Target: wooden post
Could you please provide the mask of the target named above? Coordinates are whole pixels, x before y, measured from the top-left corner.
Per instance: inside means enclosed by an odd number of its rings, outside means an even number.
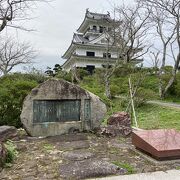
[[[133,98],[132,87],[131,82],[131,78],[130,76],[129,81],[130,95],[131,100],[131,104],[133,112],[135,124],[136,128],[138,128],[138,125],[135,111]]]

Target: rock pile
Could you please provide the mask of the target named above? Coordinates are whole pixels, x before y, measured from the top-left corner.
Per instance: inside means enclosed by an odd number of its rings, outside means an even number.
[[[17,129],[15,127],[11,126],[0,126],[0,142],[5,142],[5,141],[14,137],[17,135]]]
[[[107,122],[108,125],[112,125],[124,127],[128,127],[131,128],[131,122],[130,115],[126,112],[117,112],[112,115],[110,117]]]
[[[97,133],[104,135],[105,135],[109,137],[122,136],[127,136],[132,132],[131,123],[131,119],[129,114],[125,112],[117,112],[112,115],[111,115],[107,121],[107,126],[103,127],[101,127],[100,132]]]

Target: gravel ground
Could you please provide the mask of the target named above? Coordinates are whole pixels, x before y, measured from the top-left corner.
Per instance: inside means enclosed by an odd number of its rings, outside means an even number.
[[[170,163],[168,162],[162,162],[158,163],[150,158],[146,158],[146,156],[137,152],[131,142],[131,137],[125,138],[117,137],[115,138],[99,137],[93,134],[74,134],[70,135],[66,135],[40,139],[38,138],[32,138],[24,135],[14,140],[16,146],[19,153],[19,155],[11,166],[3,169],[0,173],[0,180],[11,180],[9,179],[17,180],[44,180],[49,179],[53,180],[60,179],[84,179],[94,177],[101,177],[110,175],[114,175],[134,173],[141,173],[159,171],[164,171],[172,169],[178,169],[180,166],[180,161]],[[96,170],[90,171],[93,165]],[[69,168],[69,173],[67,173],[67,168]],[[81,167],[82,164],[82,169],[77,167]]]

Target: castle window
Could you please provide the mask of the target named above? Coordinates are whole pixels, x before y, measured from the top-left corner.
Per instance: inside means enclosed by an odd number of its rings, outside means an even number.
[[[106,32],[106,27],[99,26],[101,27],[100,28],[99,32],[101,33]]]
[[[104,68],[108,68],[108,69],[112,68],[112,65],[106,64],[102,64],[103,69]]]
[[[113,30],[112,29],[111,27],[108,27],[108,30],[109,32]]]
[[[103,27],[101,25],[100,28],[99,32],[102,33],[103,33]]]
[[[93,52],[87,51],[86,54],[86,56],[93,57],[95,56],[95,52]]]
[[[97,30],[97,26],[93,26],[93,30],[97,31],[95,30]]]
[[[111,53],[103,53],[103,58],[106,58],[108,54],[108,58],[111,58]]]
[[[85,39],[89,40],[89,37],[87,36],[86,35]]]
[[[95,66],[93,65],[87,65],[86,68],[87,71],[92,75],[95,69]]]

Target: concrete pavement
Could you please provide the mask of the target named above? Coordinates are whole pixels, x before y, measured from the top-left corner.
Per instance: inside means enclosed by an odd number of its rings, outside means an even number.
[[[169,107],[176,108],[180,109],[180,104],[167,102],[155,101],[148,101],[148,103],[152,104],[156,104],[162,106]]]
[[[168,170],[170,171],[162,172],[164,171],[160,171],[149,173],[143,173],[139,174],[125,175],[117,176],[101,178],[96,178],[92,180],[180,180],[180,170]]]

